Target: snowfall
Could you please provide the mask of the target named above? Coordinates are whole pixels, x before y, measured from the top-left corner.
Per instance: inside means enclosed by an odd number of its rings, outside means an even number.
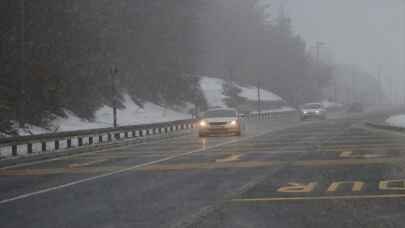
[[[402,115],[397,115],[389,117],[386,121],[389,125],[400,127],[405,127],[405,114],[400,114]]]
[[[178,107],[175,109],[161,106],[147,101],[142,108],[135,104],[129,96],[124,94],[123,104],[125,108],[117,111],[119,126],[142,124],[171,121],[191,118],[189,111],[191,107],[189,104],[184,107]],[[65,110],[66,117],[57,117],[52,121],[47,129],[35,126],[29,126],[25,129],[20,129],[18,134],[23,135],[39,134],[53,132],[71,131],[75,130],[111,127],[113,118],[112,107],[105,106],[96,111],[94,121],[83,120],[68,110]],[[201,88],[203,91],[209,107],[226,107],[224,100],[226,97],[223,93],[223,88],[224,80],[212,77],[202,77],[200,83]],[[253,86],[243,86],[235,84],[241,91],[239,95],[249,100],[257,100],[257,87]],[[261,92],[261,99],[264,101],[272,101],[283,100],[279,96],[269,91],[263,89]],[[268,110],[274,112],[282,112],[294,110],[292,107],[283,107],[276,110]]]

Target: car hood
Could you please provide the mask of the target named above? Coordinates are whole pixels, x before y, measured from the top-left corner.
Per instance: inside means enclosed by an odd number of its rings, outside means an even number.
[[[310,112],[323,111],[322,109],[303,109],[300,111],[305,112]]]
[[[236,117],[222,117],[220,118],[206,118],[202,119],[209,123],[216,122],[230,122],[234,120],[238,120],[237,119]]]

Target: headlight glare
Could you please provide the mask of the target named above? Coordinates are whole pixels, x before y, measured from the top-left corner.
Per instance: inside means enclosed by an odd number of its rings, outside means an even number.
[[[207,122],[205,120],[201,120],[199,124],[201,128],[202,127],[206,127],[207,126]]]
[[[238,121],[234,120],[230,122],[230,125],[233,126],[237,126],[237,122]]]

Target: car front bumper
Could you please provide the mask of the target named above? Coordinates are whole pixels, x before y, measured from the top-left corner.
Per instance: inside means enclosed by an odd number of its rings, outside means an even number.
[[[200,134],[215,134],[236,133],[240,133],[241,129],[240,126],[235,127],[231,127],[226,126],[222,127],[210,127],[200,128],[199,131]]]
[[[310,112],[312,113],[301,113],[301,117],[302,119],[317,118],[324,118],[326,117],[325,113],[318,113],[312,112],[314,113]]]

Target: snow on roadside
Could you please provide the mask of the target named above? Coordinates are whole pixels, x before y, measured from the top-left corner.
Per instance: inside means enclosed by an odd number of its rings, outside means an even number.
[[[191,118],[190,114],[187,114],[175,111],[169,108],[167,108],[148,102],[145,103],[143,108],[136,105],[128,95],[124,95],[124,105],[126,108],[122,110],[118,110],[117,114],[118,118],[118,125],[129,125],[144,124],[160,122],[164,122]],[[109,106],[104,106],[95,113],[95,122],[106,123],[111,123],[113,116],[112,110]]]
[[[389,117],[386,121],[389,125],[400,127],[405,127],[405,114],[400,114],[402,115],[397,115]]]
[[[117,110],[118,125],[122,126],[129,125],[146,124],[151,123],[164,122],[192,118],[189,114],[179,112],[149,102],[145,103],[143,109],[134,103],[128,95],[124,95],[123,105],[127,108],[121,110]],[[96,111],[94,121],[85,120],[80,118],[73,113],[67,110],[65,110],[66,117],[58,117],[51,122],[49,129],[39,127],[30,125],[25,129],[19,129],[19,135],[25,135],[40,134],[56,132],[103,128],[112,127],[113,113],[111,107],[105,106]]]

